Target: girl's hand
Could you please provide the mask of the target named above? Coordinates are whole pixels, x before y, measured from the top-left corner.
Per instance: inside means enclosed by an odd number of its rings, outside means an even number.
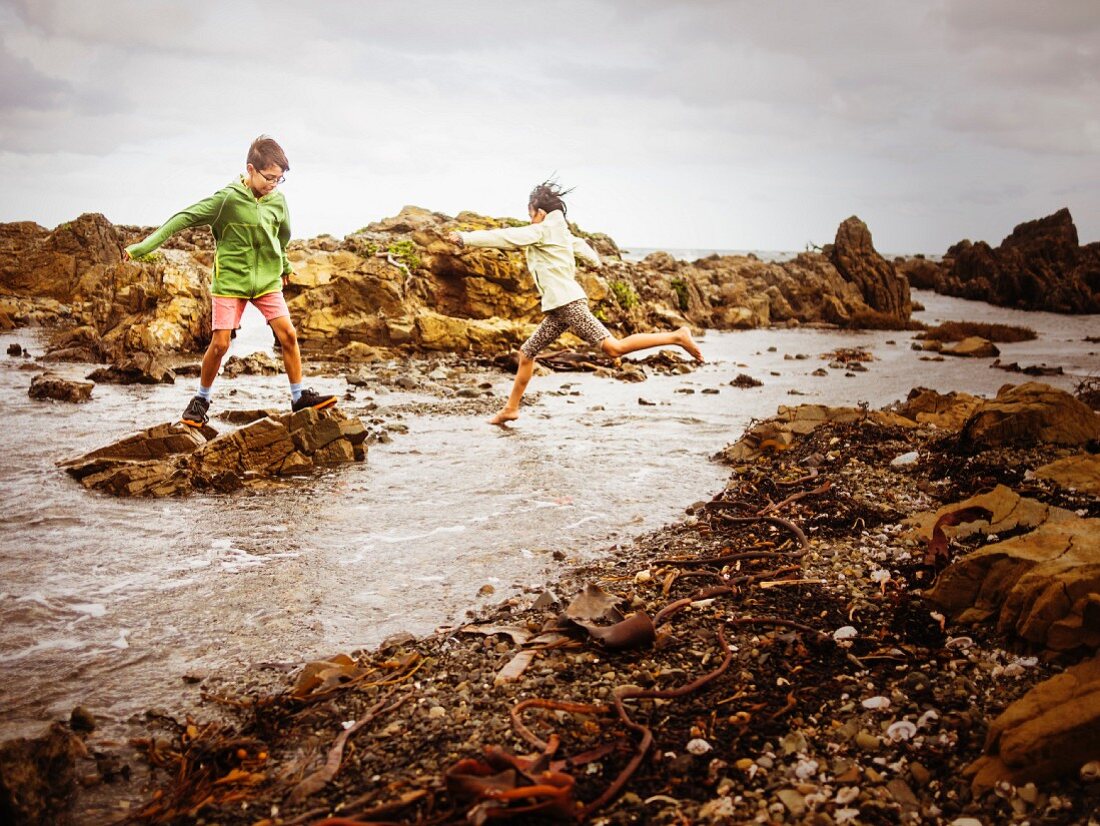
[[[458,232],[453,231],[446,234],[446,240],[457,245],[457,246],[462,247],[465,245],[461,236]]]

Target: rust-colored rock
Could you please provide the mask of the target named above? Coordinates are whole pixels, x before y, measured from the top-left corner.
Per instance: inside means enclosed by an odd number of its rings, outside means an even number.
[[[73,403],[81,403],[89,400],[95,383],[68,380],[54,373],[46,372],[34,377],[27,393],[32,399],[61,401]]]
[[[972,336],[951,344],[942,346],[939,350],[942,354],[970,358],[993,358],[999,356],[1000,352],[992,342],[982,337]]]
[[[984,547],[958,559],[941,572],[934,586],[924,594],[958,623],[975,623],[995,618],[998,630],[1057,651],[1100,646],[1100,519],[1082,519],[1074,513],[1022,497],[1002,485],[993,491],[915,518],[918,535],[927,539],[932,526],[944,513],[978,507],[992,511],[992,518],[943,529],[950,538],[980,531],[993,534],[1030,528],[1027,532]]]
[[[1017,386],[1006,386],[999,391],[996,398],[982,403],[964,424],[960,434],[961,445],[970,449],[1006,445],[1018,446],[1045,443],[1069,445],[1082,445],[1100,437],[1100,414],[1066,392],[1038,382],[1030,382]]]
[[[986,738],[985,754],[967,768],[975,795],[987,791],[1003,780],[1018,786],[1030,782],[1039,783],[1074,773],[1085,763],[1100,758],[1100,656],[1095,656],[1037,685],[1007,708],[991,725]]]
[[[898,274],[894,265],[881,256],[874,248],[870,231],[858,217],[852,216],[844,221],[837,230],[835,241],[829,253],[830,260],[845,279],[855,284],[869,307],[901,323],[909,320],[912,310],[909,282]]]
[[[280,478],[309,471],[316,465],[329,465],[362,460],[366,457],[367,430],[360,420],[335,408],[319,411],[309,409],[272,418],[263,412],[247,411],[248,424],[220,436],[212,427],[193,429],[177,423],[162,424],[60,465],[87,488],[105,491],[117,496],[173,496],[205,489],[227,491],[276,482]]]

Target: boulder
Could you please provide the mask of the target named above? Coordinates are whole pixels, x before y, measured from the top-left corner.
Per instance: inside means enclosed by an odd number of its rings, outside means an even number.
[[[1072,313],[1100,313],[1100,242],[1080,247],[1076,228],[1068,209],[1063,208],[1052,215],[1018,225],[995,249],[984,242],[962,241],[948,249],[944,257],[944,273],[936,288],[944,293],[1022,309]]]
[[[275,375],[281,372],[283,368],[282,363],[278,362],[265,352],[254,352],[244,357],[232,356],[225,360],[222,370],[223,377],[232,378],[241,375]]]
[[[995,542],[956,560],[941,572],[933,587],[924,596],[941,608],[956,623],[976,623],[995,618],[997,629],[1053,650],[1070,650],[1083,646],[1094,648],[1100,646],[1100,519],[1082,519],[1074,513],[1022,497],[1002,485],[992,491],[941,509],[933,514],[920,514],[911,520],[921,538],[930,538],[932,526],[944,514],[973,507],[986,508],[993,517],[943,529],[949,539],[981,532],[992,534],[1026,531],[1003,541]]]
[[[960,443],[964,448],[977,449],[1007,445],[1023,446],[1044,443],[1070,445],[1083,445],[1100,437],[1100,414],[1066,392],[1038,382],[1029,382],[1018,386],[1008,385],[1000,390],[995,399],[986,401],[976,408],[960,430]]]
[[[909,282],[898,274],[894,265],[881,256],[874,248],[870,231],[858,217],[852,216],[840,224],[829,257],[833,264],[846,280],[856,284],[868,307],[900,322],[908,321],[912,311]]]
[[[976,336],[972,336],[951,344],[942,346],[939,350],[942,354],[960,357],[979,358],[992,358],[1000,355],[999,349],[989,340]]]
[[[899,414],[920,424],[926,424],[945,429],[958,430],[970,416],[983,402],[981,398],[964,393],[954,392],[944,394],[922,387],[911,389],[906,401],[896,409]]]
[[[82,741],[60,723],[53,723],[44,734],[37,737],[22,737],[0,742],[0,819],[5,823],[49,826],[63,821],[76,793],[76,760],[88,753]]]
[[[27,394],[33,399],[40,400],[53,400],[77,403],[88,401],[95,386],[93,382],[85,382],[68,380],[54,373],[47,372],[38,375],[33,378]]]
[[[240,418],[248,420],[241,428],[220,435],[211,427],[195,429],[176,423],[158,425],[75,459],[58,464],[88,489],[100,490],[118,496],[173,496],[205,489],[228,491],[274,483],[282,477],[306,472],[315,466],[365,460],[367,429],[357,417],[350,417],[334,407],[321,411],[311,409],[275,416],[268,415],[266,411],[244,411]]]
[[[975,795],[990,790],[1003,780],[1016,786],[1031,782],[1040,783],[1077,772],[1083,764],[1100,758],[1100,655],[1096,655],[1037,685],[1009,706],[991,725],[987,734],[983,755],[965,770],[971,778]]]
[[[175,373],[155,356],[148,353],[136,353],[105,368],[99,368],[86,377],[90,380],[103,383],[134,384],[172,384],[175,380]]]

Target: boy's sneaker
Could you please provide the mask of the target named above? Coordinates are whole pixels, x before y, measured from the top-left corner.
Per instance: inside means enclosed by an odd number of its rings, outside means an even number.
[[[180,421],[184,424],[196,428],[200,428],[208,422],[207,412],[209,408],[210,403],[201,397],[196,395],[191,399],[182,415]]]
[[[302,392],[298,400],[292,402],[292,411],[295,412],[305,409],[310,408],[321,410],[336,404],[337,400],[337,396],[333,395],[323,395],[316,393],[312,388],[306,388]]]

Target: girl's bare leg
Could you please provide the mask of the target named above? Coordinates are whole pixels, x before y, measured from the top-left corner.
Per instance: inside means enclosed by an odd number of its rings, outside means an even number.
[[[488,420],[490,424],[502,425],[519,417],[519,411],[520,403],[533,372],[534,359],[530,358],[520,351],[518,368],[508,402],[495,416]]]
[[[613,358],[617,358],[634,351],[662,346],[675,345],[681,347],[696,361],[700,363],[704,361],[701,351],[693,339],[689,328],[685,326],[680,328],[673,332],[659,333],[645,333],[633,334],[622,339],[617,339],[611,336],[603,340],[600,345],[605,354]]]

